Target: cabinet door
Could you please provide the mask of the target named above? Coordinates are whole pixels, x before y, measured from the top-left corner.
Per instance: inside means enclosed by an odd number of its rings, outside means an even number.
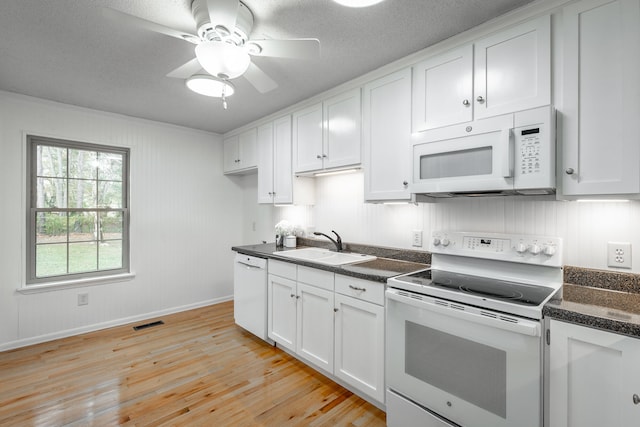
[[[269,123],[261,126],[257,130],[258,164],[258,181],[257,185],[258,191],[258,203],[272,203],[274,198],[273,196],[274,188],[274,157],[273,124]]]
[[[274,136],[274,168],[273,172],[274,192],[274,202],[282,204],[293,203],[293,181],[292,158],[292,140],[291,119],[290,115],[277,120],[273,122]]]
[[[474,118],[481,118],[508,113],[550,104],[551,89],[550,78],[550,16],[547,15],[509,29],[475,43],[474,88]]]
[[[360,164],[361,160],[361,96],[360,87],[326,100],[323,104],[323,116],[325,121],[324,132],[324,148],[323,152],[325,156],[323,164],[324,169]]]
[[[384,307],[336,293],[335,298],[336,315],[335,320],[335,375],[346,382],[379,401],[384,403]]]
[[[410,200],[411,196],[408,185],[411,175],[411,69],[405,69],[369,83],[365,85],[363,97],[363,131],[364,197],[366,201],[403,200]]]
[[[334,302],[334,292],[308,285],[298,282],[298,305],[297,328],[298,326],[296,353],[301,357],[314,365],[323,369],[329,373],[333,373],[334,361],[334,318],[333,314]]]
[[[236,170],[239,168],[238,163],[239,163],[238,144],[238,135],[225,139],[223,145],[223,172],[231,172]]]
[[[568,5],[563,11],[564,39],[564,78],[563,82],[564,94],[562,153],[562,167],[558,173],[562,176],[562,194],[567,195],[616,195],[640,193],[640,139],[636,124],[640,115],[638,100],[640,93],[640,81],[638,77],[640,66],[640,9],[638,0],[586,0]]]
[[[323,156],[327,156],[323,151],[323,129],[322,124],[323,120],[322,113],[323,111],[322,102],[300,111],[293,113],[293,140],[294,172],[305,172],[317,170],[321,170],[323,166]]]
[[[242,133],[238,137],[238,143],[239,147],[238,152],[239,160],[238,164],[240,169],[255,168],[257,167],[258,152],[257,151],[257,130],[254,128]]]
[[[296,309],[297,305],[296,290],[296,282],[292,280],[269,274],[268,279],[268,336],[280,345],[292,351],[296,351]]]
[[[638,361],[640,357],[640,340],[582,326],[551,320],[550,371],[550,427],[581,427],[628,426],[637,425],[640,414],[640,407],[634,403],[634,395],[640,395],[640,389]]]
[[[413,67],[412,125],[414,132],[455,124],[467,122],[473,120],[473,45],[468,45],[429,59],[418,64]]]

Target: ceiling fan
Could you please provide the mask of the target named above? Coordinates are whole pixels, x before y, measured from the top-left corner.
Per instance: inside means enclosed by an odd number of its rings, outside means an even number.
[[[235,89],[229,80],[242,76],[246,79],[262,94],[277,88],[278,84],[250,60],[252,56],[259,56],[310,59],[319,58],[320,48],[320,41],[314,38],[253,40],[249,38],[253,27],[254,19],[251,10],[239,0],[192,0],[191,9],[196,25],[196,34],[187,33],[150,21],[109,8],[103,9],[105,14],[115,19],[152,31],[174,37],[195,44],[195,58],[168,73],[167,76],[186,80],[187,85],[194,91],[211,96],[222,97],[225,106],[225,96],[230,96]],[[201,88],[203,84],[213,92],[207,93]],[[208,73],[203,75],[202,68]]]

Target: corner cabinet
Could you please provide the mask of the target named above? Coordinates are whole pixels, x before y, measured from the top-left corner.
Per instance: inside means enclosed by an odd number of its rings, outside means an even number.
[[[582,427],[627,426],[637,425],[640,418],[640,343],[638,339],[551,319],[550,326],[550,427]]]
[[[411,69],[405,69],[366,84],[363,93],[363,155],[364,177],[364,200],[371,202],[394,201],[411,201],[409,186],[412,172],[411,153]]]
[[[610,195],[618,196],[640,194],[640,136],[636,125],[640,116],[640,80],[637,75],[640,65],[640,2],[636,0],[583,0],[566,6],[562,13],[564,31],[563,68],[564,107],[559,118],[562,122],[562,160],[559,165],[558,176],[561,180],[561,196]]]
[[[292,143],[291,116],[286,116],[261,126],[257,130],[258,162],[258,203],[267,204],[293,204],[310,205],[315,202],[315,187],[312,179],[294,176],[292,169]]]
[[[451,125],[551,104],[551,53],[550,16],[546,15],[499,32],[491,36],[481,39],[470,45],[460,47],[428,59],[413,66],[413,101],[412,112],[414,132]]]
[[[225,174],[240,173],[247,173],[255,171],[257,167],[257,161],[258,157],[257,148],[257,130],[254,128],[240,134],[225,139],[223,143],[223,170]]]
[[[360,164],[361,160],[361,95],[359,88],[335,96],[322,102],[293,113],[293,137],[294,171],[298,173],[307,173],[329,169],[337,169]]]

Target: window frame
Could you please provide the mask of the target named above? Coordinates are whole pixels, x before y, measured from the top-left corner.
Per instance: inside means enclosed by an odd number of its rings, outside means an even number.
[[[98,278],[106,278],[130,273],[130,234],[129,230],[130,220],[130,148],[123,147],[60,139],[28,134],[26,138],[27,145],[26,178],[26,237],[27,241],[26,250],[26,286],[43,285]],[[104,212],[121,212],[123,221],[122,228],[122,268],[73,273],[42,277],[36,277],[36,254],[37,244],[36,220],[38,212],[94,212],[98,215]],[[122,156],[122,208],[70,208],[67,204],[67,208],[37,208],[37,149],[39,145],[104,153],[118,154]],[[68,228],[67,230],[67,246],[69,243]],[[67,257],[67,268],[70,262]],[[69,178],[67,169],[67,181]]]

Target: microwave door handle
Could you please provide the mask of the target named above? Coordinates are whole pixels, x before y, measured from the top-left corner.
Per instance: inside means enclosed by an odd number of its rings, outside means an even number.
[[[501,145],[506,148],[502,161],[502,176],[505,178],[509,178],[513,176],[514,164],[514,140],[513,135],[511,129],[506,129],[502,131],[501,138]]]

